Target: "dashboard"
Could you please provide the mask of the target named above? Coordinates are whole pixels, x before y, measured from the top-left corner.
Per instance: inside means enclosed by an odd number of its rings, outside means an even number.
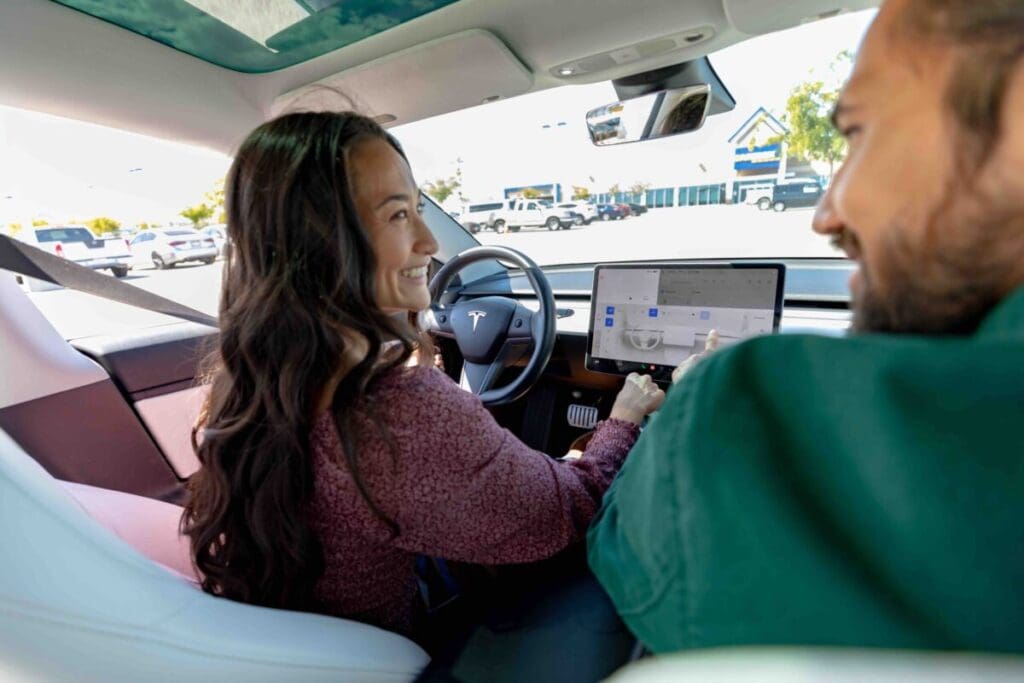
[[[785,268],[782,309],[777,331],[783,334],[795,333],[840,336],[845,335],[850,323],[848,279],[857,266],[848,259],[821,259],[657,261],[628,264],[653,268],[664,268],[671,265],[708,265],[713,266],[782,264]],[[588,369],[586,363],[590,323],[596,314],[592,301],[596,265],[568,265],[542,268],[553,290],[558,313],[556,346],[545,374],[548,379],[582,391],[612,391],[621,384],[621,377]],[[450,291],[456,297],[473,298],[498,295],[510,297],[532,310],[540,308],[530,284],[523,272],[514,269],[454,285]]]

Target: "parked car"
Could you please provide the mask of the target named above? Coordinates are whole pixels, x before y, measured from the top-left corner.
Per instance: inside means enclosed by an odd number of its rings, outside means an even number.
[[[624,217],[633,215],[629,204],[624,203],[620,203],[615,205],[619,208],[622,213]]]
[[[750,205],[756,205],[760,210],[764,211],[771,208],[774,185],[770,184],[758,185],[746,188],[743,203]]]
[[[772,193],[771,206],[774,211],[781,212],[788,208],[807,207],[816,206],[824,192],[819,182],[815,179],[799,179],[780,183],[775,186]]]
[[[135,265],[150,263],[157,269],[167,269],[184,262],[197,261],[207,264],[214,263],[219,252],[214,239],[192,229],[182,228],[173,229],[146,230],[137,235],[129,244]]]
[[[564,209],[572,213],[574,217],[573,222],[574,225],[587,225],[597,218],[597,210],[595,205],[588,202],[579,201],[575,202],[569,202],[558,204],[557,208]]]
[[[219,224],[217,225],[209,226],[200,231],[201,234],[212,239],[219,255],[226,257],[228,248],[228,240],[226,230],[226,225]]]
[[[556,207],[547,202],[541,200],[521,199],[507,200],[507,207],[503,216],[507,221],[510,230],[517,231],[522,227],[545,227],[550,230],[571,228],[574,223],[574,214],[568,210]]]
[[[125,277],[132,266],[132,255],[126,240],[119,237],[99,238],[86,226],[38,226],[23,232],[21,239],[26,242],[49,251],[59,256],[95,270],[108,269],[117,277]]]
[[[504,233],[507,229],[507,222],[501,214],[506,207],[506,201],[496,201],[484,203],[469,205],[466,211],[458,221],[473,234],[488,229],[492,229],[499,233]]]
[[[648,208],[642,204],[630,203],[626,205],[630,208],[632,215],[641,215],[647,212]]]
[[[613,220],[618,220],[624,218],[625,214],[619,206],[620,205],[608,204],[601,204],[596,207],[599,220],[604,221]]]
[[[523,227],[545,227],[550,230],[571,228],[575,220],[575,214],[567,209],[556,207],[542,200],[515,198],[493,203],[471,206],[462,223],[473,234],[483,229],[490,228],[501,234],[508,230],[516,233]]]

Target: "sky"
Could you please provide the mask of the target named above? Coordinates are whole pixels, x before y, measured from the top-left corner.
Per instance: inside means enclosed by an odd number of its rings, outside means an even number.
[[[611,83],[561,87],[393,128],[405,148],[418,183],[453,176],[461,158],[464,197],[471,202],[501,197],[505,187],[555,182],[585,185],[600,193],[616,182],[624,187],[639,181],[657,186],[720,182],[727,171],[727,138],[761,105],[781,117],[790,88],[812,76],[834,81],[843,76],[827,69],[840,50],[855,51],[874,11],[851,14],[746,41],[710,56],[712,63],[738,103],[734,111],[709,118],[700,132],[660,141],[600,148],[591,146],[585,124],[586,111],[616,101]],[[218,152],[37,113],[0,107],[0,225],[42,219],[52,223],[110,215],[128,227],[139,222],[163,223],[184,221],[177,212],[198,202],[227,171],[231,158]]]

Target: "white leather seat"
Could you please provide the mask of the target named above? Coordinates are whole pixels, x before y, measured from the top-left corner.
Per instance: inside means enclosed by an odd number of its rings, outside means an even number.
[[[192,584],[147,559],[88,516],[80,505],[4,432],[0,430],[0,544],[4,549],[0,568],[0,673],[4,680],[180,683],[201,680],[261,682],[292,681],[349,681],[386,682],[411,680],[428,663],[427,655],[410,640],[371,626],[324,616],[256,607],[219,599],[197,590]]]
[[[860,683],[867,681],[874,683],[1014,683],[1024,680],[1024,658],[1017,656],[973,653],[907,651],[872,649],[777,647],[752,648],[748,647],[693,651],[643,659],[621,670],[607,680],[611,683],[674,683],[678,681],[698,681],[706,683]]]

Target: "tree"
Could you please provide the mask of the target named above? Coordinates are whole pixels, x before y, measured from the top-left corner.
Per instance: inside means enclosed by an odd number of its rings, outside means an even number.
[[[537,199],[541,197],[541,192],[535,188],[529,187],[524,189],[521,193],[522,199]]]
[[[613,197],[621,193],[621,189],[618,183],[614,183],[608,190],[609,194],[613,195]]]
[[[848,72],[853,58],[849,51],[842,51],[829,66],[830,73],[829,82],[822,80],[810,80],[798,85],[791,91],[786,107],[786,123],[791,128],[787,140],[790,154],[813,161],[828,162],[830,178],[834,173],[835,163],[845,158],[846,148],[845,140],[831,123],[830,115],[838,99],[842,72]]]
[[[111,233],[115,232],[121,228],[120,222],[106,216],[94,218],[86,222],[86,226],[97,236],[101,236],[107,233]]]
[[[591,195],[589,188],[582,186],[577,186],[573,185],[572,188],[573,192],[572,193],[571,199],[576,200],[586,200],[590,199]]]
[[[630,194],[634,195],[634,197],[638,195],[642,195],[647,192],[650,188],[652,184],[645,182],[640,182],[639,181],[631,185],[629,189]]]
[[[15,236],[19,234],[23,228],[22,224],[18,223],[10,223],[5,227],[7,227],[7,231],[11,236]]]
[[[461,187],[461,182],[455,175],[446,179],[441,179],[426,182],[421,189],[434,199],[438,204],[442,204]]]
[[[49,225],[48,221],[41,219],[33,219],[31,225],[34,227],[41,227]]]
[[[205,203],[201,203],[183,210],[178,214],[193,223],[193,227],[197,230],[202,227],[215,212],[215,207]]]
[[[204,195],[204,203],[211,207],[214,212],[210,215],[216,214],[216,221],[219,223],[226,223],[225,198],[225,178],[222,177],[215,181],[213,188]]]

